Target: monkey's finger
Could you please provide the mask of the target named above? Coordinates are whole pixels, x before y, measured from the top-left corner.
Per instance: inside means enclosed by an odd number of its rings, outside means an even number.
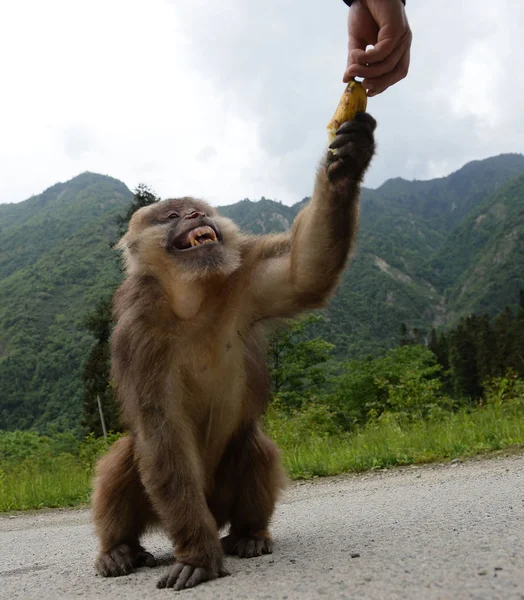
[[[361,112],[356,114],[352,121],[346,121],[340,125],[336,132],[336,136],[349,133],[355,130],[360,130],[364,129],[374,131],[377,124],[375,119],[368,113],[364,112]]]
[[[184,565],[182,570],[174,586],[168,586],[173,587],[175,591],[179,591],[185,588],[188,581],[193,574],[197,572],[201,568],[196,568],[192,566],[188,565]]]
[[[201,583],[209,580],[209,575],[207,571],[203,568],[197,567],[194,571],[190,578],[189,578],[185,584],[185,588],[190,588],[195,586]]]
[[[265,545],[266,541],[265,539],[258,539],[256,540],[255,549],[255,556],[261,556],[264,552]]]
[[[171,569],[168,574],[163,577],[159,580],[157,584],[157,588],[173,587],[178,577],[178,576],[185,566],[183,563],[176,563]]]
[[[113,551],[112,557],[121,573],[125,575],[129,574],[133,568],[133,562],[131,552],[129,546],[122,545],[121,547],[117,548]]]
[[[120,568],[116,561],[112,556],[108,554],[106,558],[106,564],[108,571],[108,575],[106,575],[112,577],[115,576],[119,576],[120,574]]]
[[[225,567],[220,567],[218,573],[218,577],[220,578],[228,576],[232,575],[231,574]]]
[[[104,577],[109,577],[113,575],[117,569],[117,567],[115,563],[109,554],[106,554],[97,561],[96,568],[100,575]]]
[[[352,141],[337,149],[335,159],[339,159],[352,156],[353,158],[358,151],[359,143],[353,139]]]
[[[255,555],[256,545],[255,541],[254,539],[250,539],[246,541],[243,553],[243,557],[247,558],[251,558]]]
[[[373,136],[371,131],[365,126],[361,125],[360,127],[356,127],[351,133],[337,135],[335,139],[329,146],[330,149],[337,149],[342,147],[363,137],[367,138],[369,142],[373,142]]]
[[[136,566],[142,566],[144,565],[148,567],[155,567],[157,563],[155,558],[150,552],[141,551],[137,553],[135,562]]]
[[[273,551],[272,543],[270,540],[266,539],[262,539],[257,542],[257,551],[260,550],[259,554],[257,555],[266,554],[271,554]]]

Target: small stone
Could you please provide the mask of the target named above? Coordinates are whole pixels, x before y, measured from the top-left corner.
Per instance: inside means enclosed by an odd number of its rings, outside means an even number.
[[[487,572],[484,570],[480,571],[478,573],[479,576],[483,576],[487,575]]]
[[[289,562],[293,564],[297,563],[296,562],[296,559],[290,559]]]
[[[351,558],[358,558],[360,557],[360,553],[351,553]]]
[[[498,566],[493,569],[496,571],[502,571],[503,569],[503,567]]]
[[[456,458],[452,460],[450,464],[455,465],[463,463],[461,462],[463,461],[457,458]]]

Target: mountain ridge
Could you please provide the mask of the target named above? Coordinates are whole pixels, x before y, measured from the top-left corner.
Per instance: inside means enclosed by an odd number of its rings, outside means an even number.
[[[335,344],[338,357],[355,357],[381,353],[398,342],[401,322],[427,333],[432,325],[448,325],[467,312],[480,310],[493,314],[518,301],[517,287],[524,287],[524,155],[510,154],[470,163],[446,177],[420,183],[394,178],[389,186],[362,190],[361,221],[355,254],[343,277],[339,290],[325,311],[325,323],[314,332]],[[118,233],[116,217],[126,212],[133,195],[121,180],[87,171],[66,182],[59,183],[19,204],[0,205],[0,428],[73,428],[79,424],[81,408],[81,369],[93,341],[81,324],[98,300],[109,295],[121,279],[118,256],[110,248]],[[263,197],[258,202],[245,199],[217,210],[234,220],[241,229],[258,234],[287,230],[307,198],[290,207]],[[463,206],[451,210],[454,201],[462,193]]]

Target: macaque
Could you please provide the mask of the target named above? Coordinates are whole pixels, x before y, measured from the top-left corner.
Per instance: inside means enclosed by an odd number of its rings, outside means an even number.
[[[318,169],[312,199],[296,218],[289,234],[254,236],[241,234],[233,223],[203,201],[188,197],[162,201],[136,211],[119,245],[125,256],[126,278],[114,297],[115,330],[112,336],[112,375],[128,435],[116,442],[98,465],[93,498],[93,518],[101,549],[95,565],[100,576],[124,576],[140,565],[154,566],[154,559],[139,542],[147,527],[160,526],[172,542],[175,561],[156,586],[180,590],[225,575],[224,554],[248,558],[272,552],[273,544],[269,531],[270,520],[285,479],[276,446],[262,431],[261,419],[269,399],[269,380],[266,365],[265,332],[273,320],[324,306],[336,288],[354,242],[358,225],[360,184],[373,155],[375,120],[366,113],[359,113],[353,121],[343,123]],[[229,525],[228,534],[220,540],[219,531]]]

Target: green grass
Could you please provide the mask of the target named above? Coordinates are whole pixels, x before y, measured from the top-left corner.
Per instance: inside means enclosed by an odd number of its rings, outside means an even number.
[[[305,414],[290,418],[270,410],[267,426],[268,431],[282,449],[284,464],[292,479],[306,478],[418,463],[424,463],[474,455],[511,447],[524,448],[524,405],[520,400],[503,404],[495,403],[470,411],[463,410],[457,413],[443,413],[431,420],[410,422],[392,414],[369,423],[358,432],[351,434],[334,434],[332,425],[322,407],[317,407]],[[88,502],[90,493],[93,465],[105,448],[102,441],[89,438],[83,442],[75,442],[69,437],[48,438],[25,432],[0,433],[0,511],[72,506]]]
[[[91,472],[79,461],[65,455],[58,456],[48,465],[26,465],[6,472],[0,470],[0,511],[33,509],[47,507],[60,507],[73,506],[88,502],[91,488]]]
[[[292,479],[331,475],[418,463],[426,463],[474,455],[511,447],[524,447],[524,411],[501,411],[492,406],[469,412],[465,411],[449,415],[437,421],[421,421],[402,425],[392,418],[370,424],[357,434],[341,436],[316,436],[297,444],[282,443],[284,464]]]
[[[78,440],[71,434],[58,434],[54,436],[42,436],[32,432],[16,431],[12,432],[0,432],[0,511],[20,510],[74,506],[88,502],[91,491],[92,476],[94,465],[97,459],[107,449],[104,441],[90,436],[82,441]],[[118,437],[113,435],[111,442]]]

